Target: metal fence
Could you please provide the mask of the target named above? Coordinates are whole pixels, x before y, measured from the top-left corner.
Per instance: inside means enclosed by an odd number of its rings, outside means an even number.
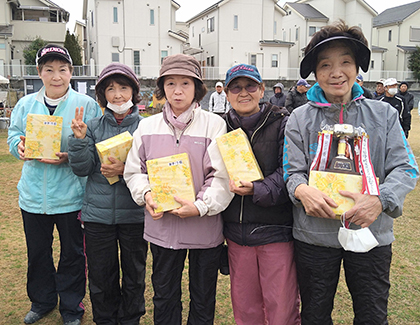
[[[364,80],[373,82],[382,78],[386,79],[392,77],[400,81],[419,82],[414,76],[412,71],[371,70],[370,70],[364,75]],[[300,76],[298,68],[265,68],[263,67],[259,69],[261,75],[264,80],[298,80]],[[3,71],[5,76],[18,78],[33,77],[38,75],[35,65],[4,65],[1,70]],[[224,80],[226,71],[231,67],[202,67],[203,78],[207,80]],[[73,76],[84,77],[82,76],[93,77],[97,76],[104,66],[86,65],[82,66],[74,66]],[[138,76],[143,79],[156,79],[158,75],[159,67],[155,66],[148,66],[143,65],[139,66],[132,67]],[[310,75],[307,80],[311,81],[314,80],[314,75]]]

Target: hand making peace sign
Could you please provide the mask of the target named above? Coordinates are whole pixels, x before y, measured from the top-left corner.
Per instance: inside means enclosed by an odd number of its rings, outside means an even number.
[[[81,139],[85,139],[87,129],[87,125],[83,122],[83,116],[84,108],[80,106],[80,110],[77,106],[75,112],[75,117],[72,121],[71,126],[71,128],[74,134],[75,138]]]

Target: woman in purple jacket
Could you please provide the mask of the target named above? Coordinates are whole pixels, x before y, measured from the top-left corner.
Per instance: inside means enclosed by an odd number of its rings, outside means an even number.
[[[238,187],[230,180],[230,189],[235,195],[229,206],[222,214],[224,221],[224,234],[227,239],[231,281],[231,295],[235,320],[238,324],[261,325],[265,324],[288,325],[300,324],[299,303],[296,271],[293,256],[292,225],[292,206],[284,183],[282,166],[283,154],[284,130],[289,114],[287,110],[267,103],[259,104],[265,89],[260,74],[255,66],[241,64],[231,68],[226,74],[226,94],[232,108],[225,116],[228,131],[240,128],[248,135],[253,151],[264,176],[264,180],[251,182],[241,181],[242,186]]]

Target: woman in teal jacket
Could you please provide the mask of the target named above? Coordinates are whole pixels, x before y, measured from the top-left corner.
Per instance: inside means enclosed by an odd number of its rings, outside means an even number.
[[[85,185],[85,179],[74,175],[68,163],[67,145],[68,137],[72,132],[70,126],[76,107],[84,107],[84,122],[101,115],[100,107],[92,98],[74,91],[69,85],[73,69],[71,57],[66,49],[56,45],[48,45],[38,51],[36,61],[38,72],[44,86],[39,92],[28,95],[19,100],[12,113],[8,137],[9,150],[15,157],[24,161],[21,178],[18,185],[19,195],[19,205],[21,209],[27,245],[28,264],[27,281],[27,293],[33,305],[23,321],[27,324],[31,324],[39,320],[55,307],[60,296],[60,311],[65,325],[78,325],[84,312],[82,301],[85,294],[85,259],[83,247],[83,235],[78,217],[82,204]],[[60,152],[56,153],[58,160],[42,159],[32,160],[25,157],[25,144],[27,114],[38,114],[59,116],[63,117],[62,135]],[[55,225],[58,229],[60,241],[60,260],[56,271],[52,254],[53,230]]]
[[[106,107],[103,116],[91,120],[86,124],[82,122],[78,113],[72,124],[74,134],[69,139],[69,160],[74,173],[80,176],[88,176],[81,217],[84,224],[89,284],[93,313],[93,321],[98,324],[117,324],[124,325],[139,324],[140,317],[145,314],[144,290],[145,286],[145,267],[148,244],[143,238],[144,226],[144,215],[143,208],[134,202],[122,176],[125,167],[124,163],[111,157],[112,164],[101,164],[95,144],[126,131],[132,134],[137,128],[141,118],[136,104],[140,101],[138,80],[132,69],[122,63],[112,63],[101,71],[96,87],[96,93],[100,106]],[[111,185],[106,178],[119,176],[119,181]],[[122,271],[122,285],[120,285],[120,264]]]

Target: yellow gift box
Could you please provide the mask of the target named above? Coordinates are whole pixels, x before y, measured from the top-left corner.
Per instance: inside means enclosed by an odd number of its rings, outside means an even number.
[[[246,134],[241,128],[236,129],[216,138],[216,141],[220,152],[229,175],[229,178],[235,182],[236,186],[240,186],[240,180],[250,182],[265,179],[254,155],[250,144]]]
[[[174,196],[194,202],[195,200],[195,193],[189,158],[187,153],[182,153],[180,154],[146,161],[147,169],[152,196],[154,201],[158,207],[155,211],[156,213],[173,210],[182,206],[174,200]]]
[[[345,212],[351,209],[355,203],[351,198],[345,197],[339,194],[340,189],[341,190],[360,193],[362,189],[362,176],[360,175],[319,171],[311,170],[309,178],[309,186],[316,188],[334,200],[338,207],[332,209],[338,218]]]
[[[28,114],[27,117],[26,131],[25,148],[25,158],[40,159],[44,158],[53,159],[60,159],[55,154],[60,151],[61,147],[61,139],[63,119],[61,116],[56,116],[36,114]]]
[[[127,131],[100,142],[96,143],[96,147],[100,160],[102,164],[111,164],[108,157],[112,157],[124,162],[126,161],[127,155],[132,146],[132,142],[133,136]],[[115,177],[106,178],[111,185],[115,183],[119,180],[119,176],[113,176]]]

